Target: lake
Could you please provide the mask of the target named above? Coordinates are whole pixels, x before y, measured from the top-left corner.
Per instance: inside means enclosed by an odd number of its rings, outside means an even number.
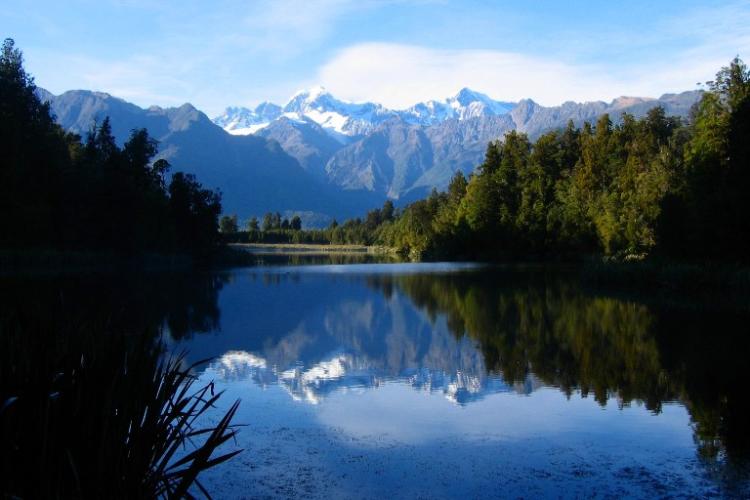
[[[38,305],[67,295],[66,316],[97,315],[160,332],[172,353],[187,350],[187,362],[198,362],[195,375],[225,391],[213,420],[238,397],[242,402],[235,421],[245,425],[226,449],[245,449],[238,457],[200,476],[214,497],[384,498],[605,497],[749,496],[748,467],[748,312],[742,301],[683,297],[662,293],[631,293],[587,287],[572,270],[537,267],[493,267],[471,264],[326,263],[318,257],[310,264],[296,256],[294,261],[266,260],[263,266],[210,273],[157,273],[141,276],[74,276],[3,278],[2,285],[22,297],[27,293]]]

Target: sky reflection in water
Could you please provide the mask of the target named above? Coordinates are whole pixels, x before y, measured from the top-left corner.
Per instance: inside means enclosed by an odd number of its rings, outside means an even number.
[[[236,444],[248,450],[241,461],[207,478],[228,495],[238,494],[249,480],[257,485],[287,480],[289,496],[347,496],[355,487],[371,484],[373,496],[418,493],[420,481],[399,476],[404,461],[415,467],[425,452],[433,457],[421,466],[434,474],[450,475],[458,458],[471,470],[449,485],[427,487],[430,494],[451,496],[501,483],[515,494],[555,494],[564,480],[566,494],[589,494],[604,480],[609,494],[649,495],[665,491],[716,493],[746,491],[746,477],[727,464],[743,463],[748,444],[738,423],[746,415],[744,398],[736,392],[740,364],[726,337],[742,325],[743,313],[666,307],[585,290],[566,273],[439,264],[365,265],[344,266],[278,266],[225,273],[218,300],[220,323],[213,332],[186,336],[173,347],[189,347],[191,359],[211,359],[201,378],[217,380],[230,399],[243,398],[238,420],[251,426]],[[294,479],[294,471],[315,471],[309,484]],[[707,343],[703,332],[708,324],[720,332]],[[376,472],[386,479],[369,484]]]

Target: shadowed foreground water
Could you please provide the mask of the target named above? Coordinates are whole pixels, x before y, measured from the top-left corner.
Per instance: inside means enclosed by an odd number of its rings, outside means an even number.
[[[225,403],[243,398],[236,421],[247,425],[227,448],[243,447],[246,452],[202,476],[216,497],[380,497],[637,496],[748,496],[747,369],[747,309],[719,300],[710,303],[672,296],[630,295],[586,288],[569,272],[534,269],[502,269],[460,264],[341,264],[245,268],[225,273],[118,278],[103,286],[101,277],[44,279],[4,281],[4,286],[33,290],[76,288],[99,311],[128,311],[127,321],[163,329],[172,350],[189,349],[189,360],[209,359],[196,373],[226,391]]]

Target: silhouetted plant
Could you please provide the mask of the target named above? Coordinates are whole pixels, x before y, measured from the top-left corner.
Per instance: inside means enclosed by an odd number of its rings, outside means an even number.
[[[216,449],[234,436],[236,429],[231,422],[240,401],[233,403],[217,424],[200,427],[221,396],[212,383],[199,387],[193,372],[195,365],[185,366],[185,355],[167,357],[158,336],[159,326],[149,327],[152,319],[147,318],[140,334],[129,333],[131,323],[112,317],[97,320],[97,312],[81,316],[80,303],[69,309],[63,299],[21,307],[3,306],[0,319],[0,495],[22,498],[151,498],[155,497],[184,498],[196,490],[208,494],[199,482],[200,472],[232,458],[239,450],[215,455]]]

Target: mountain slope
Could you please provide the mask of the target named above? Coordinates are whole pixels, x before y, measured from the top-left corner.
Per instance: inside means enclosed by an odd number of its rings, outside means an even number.
[[[432,167],[433,159],[432,146],[422,127],[408,124],[399,118],[393,118],[379,127],[371,134],[336,153],[326,165],[326,172],[330,181],[346,189],[371,191],[383,193],[390,198],[398,198],[400,194]]]
[[[68,130],[84,135],[92,126],[109,115],[114,135],[119,143],[124,143],[133,128],[146,128],[159,142],[159,157],[169,160],[174,169],[194,174],[204,186],[222,190],[224,211],[228,213],[238,213],[242,217],[261,214],[267,211],[300,211],[322,213],[330,217],[357,214],[361,208],[358,198],[319,181],[283,150],[276,141],[257,136],[231,136],[215,124],[204,114],[188,104],[175,108],[164,109],[157,107],[144,109],[104,93],[84,91],[69,91],[57,97],[43,91],[39,94],[50,102],[51,108],[59,123]]]
[[[277,141],[286,152],[297,160],[303,168],[320,179],[326,179],[325,166],[329,159],[341,148],[342,144],[332,137],[319,125],[311,120],[296,121],[283,116],[256,132],[257,136]]]

